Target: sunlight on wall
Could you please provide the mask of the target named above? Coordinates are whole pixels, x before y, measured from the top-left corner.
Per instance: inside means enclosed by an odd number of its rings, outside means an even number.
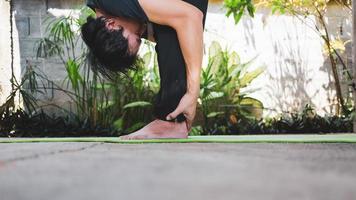
[[[48,14],[52,15],[52,16],[57,18],[60,17],[66,17],[70,16],[76,19],[78,19],[80,15],[80,10],[68,9],[49,8],[48,10]],[[80,27],[76,26],[73,25],[71,28],[73,30],[79,30]]]
[[[318,114],[323,114],[331,112],[331,105],[334,101],[335,93],[333,89],[331,74],[327,61],[322,52],[323,44],[319,36],[310,28],[294,17],[282,15],[283,16],[270,15],[270,11],[266,9],[260,9],[254,18],[244,16],[239,24],[235,25],[232,17],[226,19],[224,10],[220,4],[210,4],[206,23],[205,44],[208,48],[210,43],[215,40],[220,42],[224,46],[235,51],[240,55],[242,60],[247,61],[256,57],[253,67],[266,66],[266,72],[252,83],[251,87],[261,89],[251,96],[261,100],[264,104],[266,108],[274,109],[278,112],[285,111],[294,111],[302,109],[308,103],[316,106]],[[338,8],[334,8],[329,10],[331,25],[330,30],[333,36],[337,35],[337,25],[340,24],[340,20],[346,21],[349,19],[338,12]],[[344,21],[344,27],[345,36],[350,35],[351,30],[348,23]],[[264,115],[276,114],[274,112],[265,112]],[[315,22],[314,18],[309,19]]]
[[[11,77],[11,59],[10,26],[10,18],[9,9],[10,11],[9,3],[5,1],[0,1],[0,25],[1,23],[0,30],[0,39],[1,37],[0,44],[0,105],[5,102],[7,98],[11,91],[11,85],[10,81]],[[13,20],[14,28],[13,36],[14,40],[14,57],[19,59],[19,45],[18,32],[15,24],[15,20]],[[20,68],[20,60],[15,58],[14,63],[14,74],[18,81],[21,73]],[[16,15],[16,12],[13,14]],[[17,104],[20,102],[16,102]]]

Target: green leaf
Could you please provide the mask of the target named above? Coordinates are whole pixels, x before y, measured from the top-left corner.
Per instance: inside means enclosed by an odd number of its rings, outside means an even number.
[[[246,106],[258,108],[263,108],[263,103],[260,101],[254,98],[250,97],[246,97],[242,99],[240,103],[241,105]]]
[[[95,85],[95,88],[98,89],[109,89],[113,87],[112,84],[104,83],[99,83]]]
[[[141,101],[138,101],[134,102],[127,104],[123,107],[125,109],[137,107],[147,107],[153,105],[149,102]]]
[[[114,121],[113,126],[114,124],[115,129],[119,131],[123,130],[123,117],[120,118]]]
[[[202,126],[193,126],[190,132],[189,131],[189,136],[197,136],[202,134],[203,133],[203,129]]]
[[[152,55],[152,52],[148,52],[143,56],[142,60],[143,58],[144,66],[148,66],[150,64]]]
[[[272,6],[272,14],[275,14],[278,9],[278,7],[274,6]]]
[[[71,59],[69,59],[66,63],[67,78],[69,78],[69,79],[71,83],[73,88],[77,90],[78,89],[79,89],[80,84],[84,83],[83,82],[83,79],[81,75],[80,74],[79,70],[80,66],[78,63]]]
[[[240,82],[240,88],[245,87],[261,74],[263,73],[265,69],[262,67],[261,67],[251,72],[247,72],[241,79]]]
[[[210,92],[208,96],[203,99],[204,100],[210,100],[220,98],[224,96],[224,92]]]
[[[212,112],[207,115],[208,118],[212,118],[217,116],[222,115],[225,113],[223,112]]]
[[[100,102],[98,108],[98,110],[103,110],[109,108],[110,106],[114,105],[114,101],[106,101],[108,102],[104,101],[106,102]]]
[[[147,124],[143,122],[139,122],[133,125],[129,128],[125,131],[127,132],[132,132],[137,130],[141,128]]]
[[[229,9],[226,14],[226,17],[229,17],[232,13],[231,9],[230,11]]]
[[[234,14],[235,25],[236,24],[238,24],[241,19],[242,16],[244,12],[243,10],[240,10],[238,14]]]
[[[228,64],[231,68],[233,65],[239,65],[240,63],[240,56],[235,52],[233,52],[229,55]],[[231,71],[233,70],[232,68]]]
[[[244,108],[244,110],[245,110],[253,116],[258,119],[261,119],[263,114],[263,109],[264,107],[262,102],[254,98],[248,97],[244,97],[240,102],[240,106]]]
[[[254,8],[253,4],[249,4],[247,5],[247,9],[248,11],[250,16],[253,17],[254,17],[255,10],[255,6]]]
[[[210,46],[209,49],[209,57],[213,57],[221,53],[222,52],[222,48],[220,44],[216,41],[213,41]]]
[[[213,57],[211,59],[211,65],[209,71],[212,75],[216,76],[218,72],[224,64],[224,59],[222,51],[221,53],[219,53]]]

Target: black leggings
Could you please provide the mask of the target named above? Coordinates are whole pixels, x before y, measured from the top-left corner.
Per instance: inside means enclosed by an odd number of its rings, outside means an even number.
[[[155,98],[154,105],[154,116],[159,119],[166,121],[172,121],[183,122],[186,118],[182,113],[178,115],[176,119],[166,120],[166,116],[176,109],[181,99],[186,92],[187,82],[186,71],[186,67],[184,59],[179,43],[176,31],[171,27],[153,23],[154,35],[156,42],[155,50],[157,54],[158,60],[160,79],[160,89]],[[193,5],[201,10],[204,14],[203,27],[205,27],[205,22],[208,4],[208,0],[184,0],[184,1]]]

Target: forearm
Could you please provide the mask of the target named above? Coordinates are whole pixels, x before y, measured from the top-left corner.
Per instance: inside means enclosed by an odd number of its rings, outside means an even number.
[[[202,64],[203,54],[203,26],[201,18],[197,17],[196,19],[189,19],[178,29],[176,29],[179,42],[183,55],[186,64],[187,84],[187,92],[198,97],[200,89],[200,76]]]

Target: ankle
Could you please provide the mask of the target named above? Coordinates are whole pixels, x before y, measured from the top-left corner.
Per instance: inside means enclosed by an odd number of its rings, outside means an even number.
[[[186,123],[185,121],[181,122],[172,122],[159,119],[156,119],[158,123],[161,123],[159,124],[168,128],[171,128],[176,127],[174,128],[181,127],[186,127]]]

